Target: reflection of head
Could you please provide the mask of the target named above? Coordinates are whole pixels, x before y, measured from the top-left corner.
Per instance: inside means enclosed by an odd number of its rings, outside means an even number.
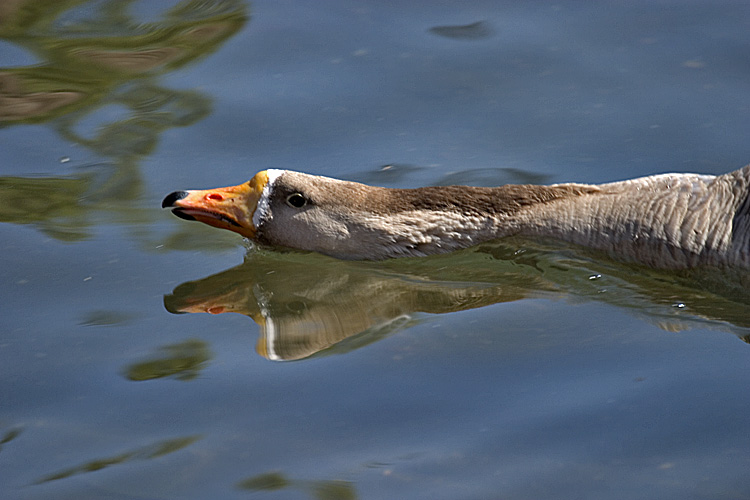
[[[467,281],[475,276],[470,272],[464,273],[462,282],[442,281],[443,276],[423,277],[418,275],[386,272],[379,266],[353,262],[336,262],[318,255],[280,254],[258,254],[250,254],[245,264],[199,281],[186,283],[177,287],[172,294],[165,297],[165,307],[172,313],[197,312],[237,312],[249,316],[259,325],[261,334],[257,349],[262,356],[275,360],[291,360],[304,358],[364,332],[365,337],[380,337],[414,323],[415,314],[452,312],[520,298],[525,295],[509,280],[503,288],[491,283]],[[545,284],[538,282],[537,290],[542,290]]]
[[[731,329],[740,335],[746,334],[750,323],[738,310],[738,304],[718,296],[707,298],[703,285],[666,287],[660,275],[612,263],[591,270],[592,261],[572,259],[554,251],[546,253],[527,247],[518,253],[518,248],[495,244],[444,256],[413,260],[376,263],[337,261],[315,254],[250,253],[245,264],[207,278],[178,286],[172,294],[165,296],[165,307],[171,312],[237,312],[251,317],[260,327],[257,352],[270,360],[298,360],[320,352],[346,352],[408,327],[427,317],[420,313],[443,314],[532,297],[569,295],[607,301],[645,316],[650,321],[668,329],[682,328],[695,325],[707,326],[705,317],[723,330],[727,327],[718,322],[727,321],[736,324]],[[692,304],[690,309],[673,308],[675,295]],[[607,286],[607,294],[600,293],[601,286]]]

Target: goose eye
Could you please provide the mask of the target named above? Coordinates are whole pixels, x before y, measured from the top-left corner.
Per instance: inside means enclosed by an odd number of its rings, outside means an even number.
[[[300,208],[306,205],[307,201],[305,197],[299,193],[293,193],[286,198],[286,203],[290,206],[296,208]]]

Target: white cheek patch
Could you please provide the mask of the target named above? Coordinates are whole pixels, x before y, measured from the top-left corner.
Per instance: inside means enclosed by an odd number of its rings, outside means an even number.
[[[276,179],[284,173],[284,170],[274,169],[268,169],[266,172],[268,176],[268,180],[257,203],[256,209],[253,215],[252,222],[256,229],[260,227],[267,215],[271,195]]]

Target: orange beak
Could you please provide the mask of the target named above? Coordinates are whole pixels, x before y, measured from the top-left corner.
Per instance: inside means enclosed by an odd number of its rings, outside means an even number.
[[[176,191],[166,196],[162,203],[162,208],[172,208],[175,215],[186,220],[195,220],[216,227],[236,232],[247,238],[254,238],[257,230],[253,222],[253,218],[264,189],[268,181],[267,171],[263,171],[256,174],[249,182],[236,186],[206,190]]]

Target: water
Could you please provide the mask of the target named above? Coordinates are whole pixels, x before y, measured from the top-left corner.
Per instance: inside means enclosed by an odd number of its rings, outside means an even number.
[[[489,185],[511,182],[600,182],[670,171],[720,174],[749,161],[748,8],[743,2],[520,3],[514,2],[168,2],[160,9],[148,2],[50,2],[29,0],[0,7],[0,248],[4,254],[0,361],[0,491],[5,499],[112,498],[479,498],[748,498],[747,373],[750,364],[748,276],[647,271],[549,242],[505,241],[443,256],[381,263],[342,262],[316,255],[249,249],[236,235],[176,219],[158,205],[173,190],[238,184],[265,168],[288,168],[394,187],[459,183]]]

